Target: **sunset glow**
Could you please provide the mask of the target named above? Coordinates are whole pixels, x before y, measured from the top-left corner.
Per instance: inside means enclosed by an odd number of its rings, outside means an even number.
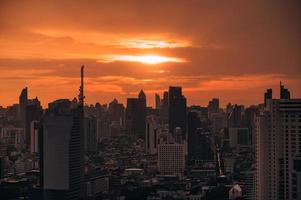
[[[278,88],[280,79],[293,91],[295,96],[300,96],[301,74],[300,70],[301,34],[299,11],[300,3],[281,1],[271,5],[262,1],[183,1],[179,0],[165,1],[151,1],[131,0],[124,2],[124,0],[108,1],[101,0],[88,2],[82,1],[31,1],[2,0],[0,5],[0,97],[0,105],[7,106],[18,102],[19,93],[26,85],[30,90],[30,97],[38,96],[44,106],[55,99],[66,98],[73,99],[78,87],[78,67],[85,64],[87,87],[86,101],[90,104],[97,102],[106,103],[110,102],[115,98],[122,103],[126,103],[126,99],[142,89],[146,92],[148,105],[154,105],[154,93],[160,94],[171,85],[182,86],[189,104],[207,105],[209,100],[214,97],[220,97],[221,104],[234,103],[250,104],[262,102],[262,94],[267,87]],[[107,77],[114,77],[113,81]]]
[[[140,56],[132,55],[110,55],[106,56],[103,56],[103,59],[98,61],[99,62],[111,62],[120,61],[133,62],[137,62],[145,64],[149,64],[151,65],[164,63],[168,62],[172,62],[181,63],[186,62],[185,60],[180,58],[170,57],[155,55],[138,55]]]
[[[176,42],[172,41],[157,40],[153,40],[135,39],[129,39],[121,41],[120,40],[120,45],[129,48],[147,49],[156,48],[172,48],[187,47],[192,45],[189,42],[185,41],[180,41]]]

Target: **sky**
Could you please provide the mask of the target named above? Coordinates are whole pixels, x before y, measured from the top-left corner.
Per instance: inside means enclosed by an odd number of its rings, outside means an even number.
[[[85,95],[87,104],[108,103],[115,98],[125,104],[127,97],[136,97],[141,89],[145,91],[148,105],[154,106],[154,93],[162,94],[170,86],[182,86],[189,105],[197,104],[206,106],[211,98],[218,97],[223,106],[228,102],[249,105],[263,102],[263,93],[268,88],[273,88],[277,98],[280,79],[288,87],[295,98],[301,98],[301,2],[296,0],[265,0],[227,0],[223,1],[211,0],[111,0],[79,1],[67,0],[33,1],[0,0],[0,105],[6,106],[17,102],[21,89],[28,86],[30,99],[38,96],[44,106],[54,100],[61,98],[72,98],[78,95],[80,66],[85,64]]]

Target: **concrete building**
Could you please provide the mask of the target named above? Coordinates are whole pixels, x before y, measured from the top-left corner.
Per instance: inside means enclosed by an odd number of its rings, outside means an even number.
[[[297,182],[300,178],[301,133],[301,99],[289,99],[290,96],[289,91],[282,91],[284,87],[281,84],[282,99],[277,99],[267,98],[264,110],[260,115],[256,117],[256,188],[256,200],[270,200],[278,199],[293,200],[301,198],[300,187],[301,189],[301,182]]]

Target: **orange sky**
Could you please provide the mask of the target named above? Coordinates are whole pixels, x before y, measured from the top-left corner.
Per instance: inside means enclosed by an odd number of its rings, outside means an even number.
[[[86,1],[59,0],[45,1],[26,1],[0,0],[0,105],[6,106],[18,102],[19,91],[25,86],[29,87],[29,94],[31,98],[38,96],[43,105],[58,98],[73,98],[78,92],[80,66],[84,63],[86,72],[86,103],[108,103],[115,97],[124,104],[127,97],[133,97],[143,88],[146,93],[149,105],[153,105],[155,92],[161,93],[171,85],[182,86],[189,104],[206,105],[210,98],[219,97],[223,105],[228,102],[246,104],[261,103],[263,94],[266,88],[278,89],[279,81],[282,80],[296,97],[301,97],[301,15],[301,2],[292,0],[286,1],[256,1],[252,0],[220,1],[177,0],[147,1],[138,0]]]

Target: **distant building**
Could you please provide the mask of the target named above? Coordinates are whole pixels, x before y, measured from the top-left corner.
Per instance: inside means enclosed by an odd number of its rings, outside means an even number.
[[[96,152],[97,150],[97,130],[96,117],[92,116],[86,116],[84,119],[84,147],[86,152]]]
[[[43,113],[43,110],[39,101],[38,98],[34,98],[36,99],[31,99],[27,101],[27,104],[25,114],[25,140],[27,149],[30,149],[31,137],[31,122],[34,121],[38,121],[40,120]]]
[[[183,96],[181,87],[175,87],[171,86],[170,85],[168,94],[169,118],[169,130],[172,134],[173,136],[176,127],[180,127],[182,131],[183,137],[185,140],[186,136],[187,122],[186,103],[186,98]]]
[[[146,138],[145,136],[146,152],[148,154],[157,154],[158,138],[160,131],[160,126],[159,119],[158,117],[154,115],[149,115],[151,116],[147,116],[146,121]]]
[[[134,135],[139,138],[144,138],[145,136],[145,130],[146,110],[146,98],[144,92],[141,90],[138,96],[138,98],[129,98],[127,99],[126,116],[126,128],[127,130],[130,135]]]
[[[240,105],[234,105],[232,112],[229,114],[228,121],[228,127],[231,128],[235,128],[242,127],[243,118],[244,110],[244,106]]]
[[[211,115],[214,113],[219,113],[220,110],[219,105],[219,99],[217,98],[213,98],[210,102],[209,100],[208,109],[208,118],[211,118]]]
[[[17,128],[13,127],[9,126],[11,127],[3,127],[1,130],[0,136],[1,142],[2,142],[7,145],[13,145],[15,148],[20,149],[24,148],[25,144],[25,138],[24,129],[22,128]]]
[[[229,128],[229,142],[230,148],[234,149],[238,152],[241,150],[245,149],[243,148],[247,148],[251,147],[251,143],[250,136],[249,128]]]
[[[83,172],[83,107],[79,105],[73,105],[69,100],[63,99],[50,103],[44,117],[43,116],[41,134],[42,138],[41,161],[40,165],[41,169],[41,185],[44,190],[44,199],[81,199],[81,192]]]
[[[30,151],[32,154],[37,153],[39,153],[39,136],[40,122],[38,121],[32,121],[30,124]]]
[[[25,127],[25,122],[26,112],[26,108],[28,101],[28,90],[26,86],[25,88],[23,88],[20,94],[19,99],[19,118],[21,122],[22,127],[26,128]]]
[[[280,99],[267,99],[266,106],[261,114],[256,117],[256,198],[257,200],[265,199],[269,200],[276,199],[289,199],[296,200],[301,198],[300,182],[301,178],[300,167],[301,134],[300,130],[301,124],[301,99],[290,99],[290,92],[281,85],[280,86]]]
[[[185,151],[184,144],[178,144],[175,143],[171,144],[159,144],[158,147],[158,169],[161,175],[176,175],[181,176],[184,174],[185,166]]]
[[[161,105],[161,102],[159,94],[155,94],[155,109],[159,110]]]

